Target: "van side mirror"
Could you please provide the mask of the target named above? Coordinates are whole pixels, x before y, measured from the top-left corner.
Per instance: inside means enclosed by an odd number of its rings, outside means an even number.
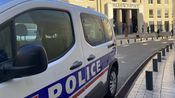
[[[17,53],[16,58],[12,63],[8,63],[1,66],[0,69],[0,82],[6,81],[14,78],[18,78],[26,76],[34,75],[42,72],[46,70],[47,69],[48,61],[46,53],[44,48],[40,45],[32,44],[28,44],[30,45],[26,45],[22,47],[21,47]]]

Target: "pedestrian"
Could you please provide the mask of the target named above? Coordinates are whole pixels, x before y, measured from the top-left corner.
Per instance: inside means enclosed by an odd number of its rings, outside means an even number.
[[[135,29],[136,33],[136,38],[139,38],[138,26],[137,25]]]
[[[147,32],[149,33],[150,29],[149,30],[149,25],[147,28]]]
[[[138,30],[138,26],[135,27],[135,31],[137,34]]]
[[[174,29],[171,30],[172,36],[174,35],[173,30]]]
[[[144,33],[144,25],[142,25],[142,33]]]
[[[159,38],[160,30],[161,29],[158,29],[157,31],[157,35]]]
[[[124,37],[128,37],[127,26],[125,22],[123,25],[123,34],[126,36]]]

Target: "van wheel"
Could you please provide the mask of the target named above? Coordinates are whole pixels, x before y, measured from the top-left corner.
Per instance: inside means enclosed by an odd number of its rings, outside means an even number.
[[[106,96],[104,97],[109,98],[114,98],[117,90],[117,84],[118,80],[117,75],[117,69],[114,67],[112,67],[108,76],[108,83],[107,81],[108,85],[107,83],[108,87],[107,91],[108,89]]]

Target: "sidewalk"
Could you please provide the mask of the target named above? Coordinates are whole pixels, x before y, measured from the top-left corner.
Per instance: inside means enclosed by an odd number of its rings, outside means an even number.
[[[129,34],[128,37],[125,37],[124,33],[123,35],[116,35],[116,38],[120,40],[123,39],[135,39],[137,34],[137,33],[132,33],[134,34]],[[138,33],[138,34],[140,38],[146,38],[153,37],[157,37],[157,33]],[[171,32],[162,32],[158,35],[161,36],[171,36]]]
[[[152,71],[152,59],[143,70],[140,75],[137,79],[130,91],[127,97],[128,98],[175,98],[175,84],[173,66],[173,62],[175,55],[174,50],[170,50],[170,52],[165,54],[167,55],[164,57],[163,58],[161,63],[158,63],[158,72],[153,72],[153,91],[146,90],[145,70],[146,71]],[[157,56],[156,56],[152,58],[157,58]]]

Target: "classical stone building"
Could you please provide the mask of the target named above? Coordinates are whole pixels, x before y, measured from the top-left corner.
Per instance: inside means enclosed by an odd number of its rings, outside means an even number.
[[[127,37],[128,34],[137,33],[148,33],[157,32],[158,29],[162,30],[162,32],[167,32],[172,30],[173,19],[172,16],[172,1],[174,0],[64,0],[64,1],[77,5],[92,9],[107,15],[110,20],[114,23],[114,27],[116,34],[121,35],[119,34],[123,34]]]
[[[172,30],[173,19],[172,14],[173,16],[172,11],[172,1],[175,1],[173,0],[142,0],[143,12],[143,14],[145,25],[150,27],[150,31],[153,32],[158,30],[158,29],[162,31],[163,32],[168,32]]]

